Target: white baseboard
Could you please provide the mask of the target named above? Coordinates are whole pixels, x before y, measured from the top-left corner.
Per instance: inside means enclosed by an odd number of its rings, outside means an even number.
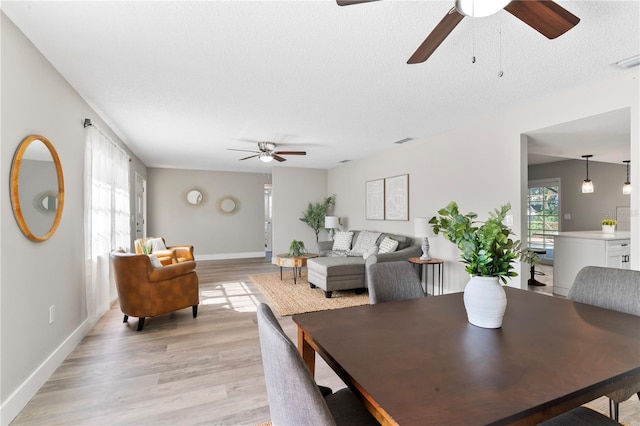
[[[217,260],[235,259],[250,258],[256,258],[265,257],[265,251],[255,252],[234,253],[218,254],[214,254],[194,255],[194,261]]]
[[[52,353],[5,401],[0,407],[0,425],[9,425],[37,392],[90,330],[97,320],[93,321],[87,319],[61,344]]]

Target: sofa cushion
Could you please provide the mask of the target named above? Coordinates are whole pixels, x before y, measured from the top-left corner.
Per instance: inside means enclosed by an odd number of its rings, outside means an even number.
[[[379,250],[377,246],[374,245],[366,249],[362,254],[363,260],[367,260],[370,256],[377,254]]]
[[[414,238],[402,235],[386,233],[383,233],[378,240],[378,247],[386,236],[394,240],[398,241],[398,246],[395,251],[398,251],[408,247],[414,244]]]
[[[378,253],[382,253],[381,254],[394,252],[398,248],[399,242],[389,237],[385,237],[380,244],[379,248]]]
[[[331,276],[358,275],[364,276],[364,261],[361,255],[358,257],[321,257],[308,259],[307,263],[307,267],[310,272],[312,271],[326,277]]]
[[[351,249],[351,244],[353,236],[353,232],[336,232],[334,236],[334,240],[332,250],[335,251],[347,251]]]
[[[380,232],[366,231],[360,231],[355,242],[351,251],[356,255],[362,255],[368,250],[372,247],[377,247],[377,241],[381,234]]]

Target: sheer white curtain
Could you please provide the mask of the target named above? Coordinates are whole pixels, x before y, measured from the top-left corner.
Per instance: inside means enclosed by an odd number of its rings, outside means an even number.
[[[87,312],[89,320],[95,320],[109,309],[111,280],[109,253],[116,248],[128,248],[130,244],[129,161],[128,155],[97,129],[89,125],[86,129],[85,167],[85,278]]]

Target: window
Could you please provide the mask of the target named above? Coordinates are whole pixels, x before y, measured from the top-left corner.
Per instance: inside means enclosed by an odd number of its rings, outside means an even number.
[[[528,202],[528,235],[529,247],[533,249],[543,249],[547,251],[546,255],[540,256],[544,259],[553,259],[554,240],[553,236],[559,232],[560,196],[560,178],[553,179],[529,181]]]

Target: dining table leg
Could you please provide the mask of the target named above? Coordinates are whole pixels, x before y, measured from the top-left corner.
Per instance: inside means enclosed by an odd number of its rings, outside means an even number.
[[[312,376],[313,377],[315,373],[315,351],[306,339],[306,333],[300,328],[298,328],[298,349],[304,361]]]

